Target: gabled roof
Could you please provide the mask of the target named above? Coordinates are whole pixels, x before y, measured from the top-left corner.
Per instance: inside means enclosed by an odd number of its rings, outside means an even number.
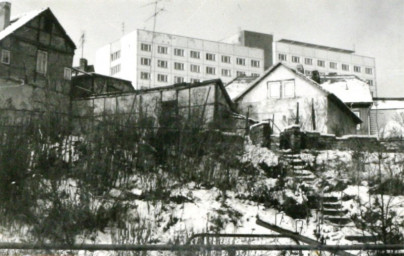
[[[236,97],[247,88],[249,87],[249,85],[258,77],[252,76],[239,76],[241,77],[237,77],[226,84],[225,88],[231,99],[233,99]]]
[[[25,25],[32,20],[45,12],[49,12],[53,17],[65,36],[69,41],[72,45],[75,50],[77,48],[76,47],[73,41],[68,35],[55,16],[50,9],[51,8],[43,8],[41,9],[36,10],[14,17],[12,17],[10,21],[10,25],[5,28],[4,30],[0,31],[0,41],[2,40],[13,33],[20,28]]]
[[[242,98],[250,91],[254,88],[263,80],[273,72],[281,66],[285,68],[296,75],[298,77],[304,80],[325,93],[328,97],[331,100],[349,115],[358,123],[362,123],[362,120],[352,112],[350,108],[336,96],[332,93],[325,89],[313,80],[307,77],[303,74],[287,66],[281,62],[279,62],[273,66],[266,71],[265,70],[264,74],[259,77],[252,82],[247,89],[246,89],[236,97],[233,99],[235,103],[236,102],[240,100]]]
[[[369,86],[367,83],[353,76],[344,77],[343,76],[339,78],[332,77],[332,79],[325,82],[320,85],[328,91],[334,94],[344,102],[348,104],[355,103],[360,104],[358,103],[372,104],[373,101]]]

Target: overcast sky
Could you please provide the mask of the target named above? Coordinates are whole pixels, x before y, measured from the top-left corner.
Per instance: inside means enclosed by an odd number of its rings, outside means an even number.
[[[273,34],[276,40],[284,38],[347,49],[355,49],[357,54],[376,58],[378,96],[404,97],[404,0],[258,0],[161,0],[158,7],[166,10],[157,16],[156,31],[213,40],[220,40],[235,34],[241,29]],[[122,35],[122,23],[127,33],[138,28],[153,29],[153,19],[148,19],[154,12],[153,0],[12,0],[12,16],[17,14],[44,7],[50,7],[66,30],[79,47],[76,53],[75,64],[81,53],[79,42],[81,33],[85,30],[86,36],[84,55],[92,64],[94,60],[96,48],[116,40]]]

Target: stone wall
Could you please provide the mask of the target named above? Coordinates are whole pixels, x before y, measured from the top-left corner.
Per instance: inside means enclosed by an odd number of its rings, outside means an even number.
[[[321,150],[350,150],[373,151],[400,151],[404,150],[404,140],[396,141],[380,141],[377,137],[371,136],[355,135],[351,135],[339,137],[329,134],[323,134],[316,132],[312,132],[300,131],[299,126],[292,126],[281,133],[280,140],[280,149],[291,149],[296,152],[306,149]]]

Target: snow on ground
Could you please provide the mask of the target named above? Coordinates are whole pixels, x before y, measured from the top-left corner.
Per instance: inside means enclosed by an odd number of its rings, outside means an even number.
[[[255,167],[259,166],[257,165],[264,162],[267,166],[276,166],[278,163],[278,156],[272,151],[266,148],[257,146],[252,144],[247,144],[245,147],[245,153],[243,156],[242,161],[244,162],[248,162],[252,163],[254,167]]]

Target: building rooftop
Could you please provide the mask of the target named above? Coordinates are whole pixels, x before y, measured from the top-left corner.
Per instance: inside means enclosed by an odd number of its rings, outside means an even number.
[[[391,98],[376,98],[373,106],[372,109],[385,110],[404,110],[404,99],[402,98],[395,98],[397,99]]]
[[[237,77],[228,83],[227,84],[225,87],[227,92],[232,100],[238,96],[241,93],[246,90],[249,86],[257,77],[251,76],[239,76],[241,77]]]
[[[0,40],[2,40],[35,18],[41,14],[47,11],[48,11],[54,16],[49,7],[36,10],[32,11],[13,17],[10,20],[10,25],[5,28],[4,30],[0,31]],[[77,48],[76,47],[73,41],[67,34],[63,27],[59,24],[62,31],[66,37],[70,42],[72,44],[73,48]],[[57,23],[59,23],[59,22],[56,17],[54,17]]]
[[[341,76],[337,79],[336,77],[331,77],[331,79],[324,82],[321,85],[322,88],[334,94],[339,98],[345,103],[349,104],[350,103],[361,103],[372,104],[373,101],[370,89],[368,84],[355,76]]]
[[[326,46],[319,45],[308,43],[291,40],[286,39],[282,39],[277,41],[279,42],[291,44],[308,47],[314,48],[331,51],[346,53],[350,54],[356,52],[352,50],[350,50],[337,48]]]

